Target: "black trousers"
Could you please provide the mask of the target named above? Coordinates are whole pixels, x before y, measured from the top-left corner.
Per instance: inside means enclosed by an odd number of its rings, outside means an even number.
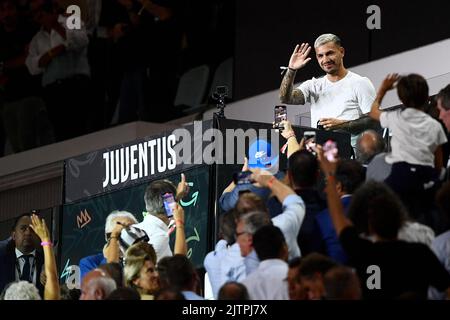
[[[437,170],[431,166],[415,165],[404,162],[399,162],[392,165],[391,173],[385,181],[400,197],[404,204],[407,208],[411,217],[419,222],[429,225],[431,224],[430,217],[430,213],[433,209],[434,205],[434,197],[439,185],[439,179]]]

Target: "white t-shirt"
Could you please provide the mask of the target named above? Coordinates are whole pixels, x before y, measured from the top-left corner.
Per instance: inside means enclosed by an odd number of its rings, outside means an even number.
[[[173,255],[169,245],[169,229],[167,225],[160,219],[150,214],[147,214],[142,222],[134,225],[138,228],[142,229],[146,232],[149,237],[149,242],[153,247],[156,253],[157,261],[159,261],[164,257]]]
[[[388,128],[392,134],[391,144],[392,148],[392,152],[386,156],[386,162],[392,164],[398,162],[406,162],[411,164],[429,166],[434,167],[434,153],[438,146],[447,142],[447,138],[443,129],[440,123],[427,114],[419,110],[412,108],[406,108],[388,112],[382,112],[380,118],[380,123],[383,128]]]
[[[326,76],[316,79],[316,78],[303,82],[297,89],[301,90],[305,98],[305,102],[311,103],[311,126],[315,128],[320,118],[335,118],[343,120],[354,120],[360,118],[362,114],[370,112],[371,107],[376,95],[374,86],[369,79],[352,72],[348,71],[347,75],[342,79],[336,82],[329,81]]]

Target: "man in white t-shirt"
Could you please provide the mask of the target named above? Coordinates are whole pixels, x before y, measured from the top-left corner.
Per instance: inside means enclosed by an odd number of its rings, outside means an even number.
[[[319,124],[326,130],[346,128],[342,125],[349,124],[354,120],[359,119],[365,114],[369,113],[371,105],[375,97],[375,89],[370,80],[346,69],[343,62],[345,51],[339,38],[332,34],[323,34],[317,38],[314,45],[317,60],[321,68],[326,72],[325,76],[317,79],[313,78],[304,82],[295,89],[293,85],[297,70],[301,69],[312,59],[308,56],[312,48],[306,42],[296,46],[290,59],[288,68],[280,87],[280,99],[282,103],[291,104],[311,103],[311,126],[316,128]],[[352,138],[352,145],[356,146],[356,133]],[[359,129],[360,133],[369,127]]]

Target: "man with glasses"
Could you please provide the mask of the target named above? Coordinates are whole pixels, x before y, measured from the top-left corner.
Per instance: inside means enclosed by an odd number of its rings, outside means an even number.
[[[104,252],[82,258],[79,263],[80,269],[80,274],[81,280],[89,272],[106,263],[115,262],[119,262],[121,253],[119,247],[119,240],[122,229],[131,225],[138,223],[136,218],[130,212],[124,211],[114,211],[108,215],[105,225],[105,237],[106,243],[102,251]]]

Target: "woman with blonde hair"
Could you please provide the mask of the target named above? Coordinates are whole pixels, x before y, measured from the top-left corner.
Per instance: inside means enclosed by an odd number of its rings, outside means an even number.
[[[153,296],[159,289],[159,281],[155,266],[157,258],[153,246],[146,242],[140,242],[133,245],[128,248],[125,254],[125,259],[124,274],[126,286],[134,288],[140,293],[142,300],[153,300]]]

